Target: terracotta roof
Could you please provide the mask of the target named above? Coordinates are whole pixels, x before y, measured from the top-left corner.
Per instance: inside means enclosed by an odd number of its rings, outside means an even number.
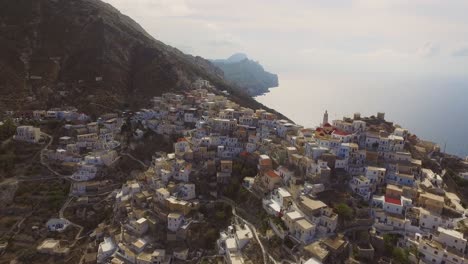
[[[261,159],[260,161],[260,165],[271,165],[272,164],[271,159]]]
[[[336,130],[333,131],[333,134],[337,135],[346,136],[350,134],[351,133],[347,133],[347,132],[336,129]]]
[[[271,170],[270,170],[266,172],[267,176],[271,178],[276,178],[280,177],[275,171]]]
[[[400,199],[397,199],[385,196],[385,202],[388,203],[394,204],[397,205],[401,205],[401,203]]]
[[[245,151],[244,151],[240,153],[240,156],[245,157],[249,156],[249,152]]]

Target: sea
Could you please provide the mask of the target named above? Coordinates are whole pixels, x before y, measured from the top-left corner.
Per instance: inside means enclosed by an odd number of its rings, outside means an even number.
[[[341,75],[323,74],[307,74],[279,73],[279,86],[270,89],[268,93],[255,97],[257,101],[280,112],[296,123],[308,127],[314,128],[322,122],[323,114],[327,109],[329,116],[329,120],[340,119],[344,117],[351,117],[357,112],[364,116],[375,115],[379,112],[385,112],[385,119],[408,129],[422,139],[438,143],[445,152],[463,157],[468,156],[468,76],[464,78],[447,77],[370,74],[361,75],[345,74]]]

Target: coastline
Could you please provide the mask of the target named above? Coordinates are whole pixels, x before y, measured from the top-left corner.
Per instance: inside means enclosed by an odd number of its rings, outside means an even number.
[[[388,120],[392,120],[397,124],[409,129],[421,138],[439,144],[443,151],[446,142],[446,153],[465,158],[468,154],[468,143],[464,137],[468,132],[468,123],[459,122],[467,118],[464,113],[468,112],[468,105],[463,103],[464,96],[468,96],[468,90],[458,86],[449,86],[445,91],[438,88],[446,84],[443,80],[431,86],[427,83],[431,80],[426,79],[415,81],[393,81],[389,83],[364,80],[344,79],[331,80],[327,76],[307,78],[294,75],[290,76],[282,74],[281,85],[270,89],[265,93],[252,97],[258,102],[281,113],[289,119],[306,127],[314,127],[321,123],[321,116],[325,110],[329,111],[331,119],[340,119],[345,116],[351,116],[356,112],[369,116],[378,112],[385,112]],[[420,96],[429,92],[434,93],[429,96],[422,97]],[[446,129],[450,127],[455,129]]]

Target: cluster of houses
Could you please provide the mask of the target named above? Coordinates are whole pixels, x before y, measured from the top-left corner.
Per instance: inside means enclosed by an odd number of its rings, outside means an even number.
[[[254,110],[240,106],[221,95],[210,93],[208,89],[198,88],[182,94],[167,93],[152,100],[154,104],[153,109],[143,109],[135,113],[131,118],[131,122],[142,124],[144,128],[163,135],[175,135],[179,137],[174,144],[174,153],[161,153],[154,156],[150,167],[138,180],[129,182],[116,193],[116,214],[126,214],[124,229],[127,234],[135,234],[131,241],[143,239],[145,234],[139,234],[135,231],[138,221],[162,222],[167,224],[166,234],[168,239],[176,240],[184,238],[190,228],[191,218],[199,207],[200,202],[197,194],[193,177],[194,173],[210,174],[215,176],[210,184],[212,196],[217,197],[217,187],[230,185],[234,162],[241,157],[247,157],[256,164],[258,174],[253,179],[251,189],[258,189],[267,194],[264,200],[264,208],[271,216],[282,218],[287,229],[278,231],[295,239],[299,244],[306,245],[323,237],[333,235],[337,227],[337,214],[328,206],[313,196],[313,192],[304,192],[298,196],[288,190],[289,186],[295,185],[300,181],[294,169],[304,169],[310,175],[329,175],[331,170],[325,161],[311,158],[317,154],[313,145],[309,145],[310,157],[305,155],[299,145],[313,138],[314,131],[305,129],[286,120],[278,120],[276,115],[263,110]],[[241,249],[248,241],[235,235],[240,232],[252,233],[247,228],[234,225],[226,232],[222,232],[221,239],[218,243],[219,249],[225,256],[227,263],[243,263]],[[147,211],[146,217],[135,213],[136,210]],[[284,157],[283,164],[277,167],[279,157]],[[323,185],[313,188],[315,190],[324,190]]]
[[[43,154],[47,157],[48,162],[71,168],[75,172],[69,177],[76,182],[86,182],[94,179],[98,173],[100,167],[107,166],[111,166],[118,158],[118,151],[120,147],[120,143],[117,138],[124,123],[124,119],[115,113],[106,114],[98,118],[96,122],[89,122],[90,118],[86,115],[78,112],[73,108],[67,108],[65,109],[59,109],[28,111],[6,112],[11,116],[16,118],[21,121],[42,121],[59,120],[66,123],[62,129],[63,135],[58,139],[52,139],[51,146],[56,149],[46,149]],[[30,125],[21,125],[16,128],[16,132],[13,138],[13,140],[30,143],[44,143],[47,139],[46,134],[42,133],[40,128]]]
[[[154,108],[137,111],[131,120],[158,134],[180,136],[174,144],[174,152],[153,157],[153,163],[141,180],[123,188],[117,195],[118,206],[132,215],[135,200],[147,207],[158,208],[158,212],[166,212],[167,235],[173,239],[182,238],[191,221],[184,216],[198,208],[198,200],[191,175],[196,171],[216,172],[216,180],[212,186],[229,185],[235,160],[241,157],[249,157],[257,162],[257,175],[245,178],[246,186],[256,193],[263,193],[263,208],[268,214],[281,220],[282,224],[270,220],[270,225],[277,235],[290,238],[305,248],[336,235],[339,217],[332,208],[318,199],[316,194],[329,187],[331,173],[340,172],[350,176],[346,183],[355,197],[369,203],[374,221],[374,230],[381,235],[388,233],[402,235],[405,244],[415,246],[426,261],[437,263],[460,263],[464,261],[465,248],[453,252],[453,245],[448,242],[451,235],[457,243],[467,243],[463,234],[455,230],[458,222],[465,219],[465,210],[456,194],[445,191],[441,176],[422,166],[422,161],[414,158],[405,146],[410,134],[407,130],[385,121],[385,115],[379,112],[375,118],[361,118],[359,114],[340,120],[328,121],[328,113],[324,114],[323,124],[316,128],[306,128],[278,118],[275,114],[262,110],[254,110],[240,106],[223,96],[210,93],[208,89],[198,88],[182,94],[168,93],[153,99]],[[218,244],[228,263],[242,263],[242,243],[236,235],[239,226],[233,226],[223,233]],[[428,252],[424,243],[430,243],[432,248],[437,246],[438,256]],[[127,218],[130,223],[138,222],[137,216]],[[390,124],[391,130],[384,126]]]
[[[198,211],[204,198],[197,194],[198,184],[195,175],[214,175],[208,187],[213,197],[218,197],[220,188],[232,184],[233,166],[240,158],[254,162],[257,173],[245,178],[243,187],[262,197],[262,208],[270,217],[269,223],[274,233],[283,239],[289,238],[305,250],[312,249],[321,254],[310,256],[307,263],[325,262],[331,251],[345,251],[346,242],[337,233],[339,215],[331,206],[318,198],[320,193],[332,186],[332,175],[346,175],[344,183],[355,198],[369,204],[373,223],[372,229],[376,235],[397,234],[401,236],[400,244],[416,248],[420,259],[426,263],[464,263],[467,241],[463,233],[456,230],[460,223],[465,220],[465,209],[458,195],[447,191],[440,175],[424,167],[422,160],[414,158],[407,145],[410,135],[407,130],[385,121],[385,113],[378,113],[376,117],[361,118],[360,114],[330,122],[326,111],[321,124],[315,128],[305,128],[264,110],[255,110],[241,106],[222,95],[213,93],[208,82],[200,80],[191,89],[182,94],[168,93],[152,99],[153,107],[135,112],[131,118],[131,122],[160,135],[176,136],[173,153],[157,153],[146,171],[114,192],[114,218],[120,219],[118,231],[104,235],[97,254],[98,263],[169,263],[173,260],[187,260],[197,256],[197,252],[192,251],[182,242],[179,247],[162,248],[157,243],[162,234],[168,242],[184,241],[190,234],[191,227],[202,218]],[[116,115],[109,114],[101,117],[97,122],[68,125],[64,128],[70,133],[60,138],[57,150],[48,152],[49,159],[77,165],[77,169],[72,178],[77,181],[90,181],[96,176],[99,166],[109,166],[117,159],[119,143],[115,138],[124,121]],[[253,230],[244,225],[234,224],[221,233],[217,245],[227,263],[244,263],[242,249],[253,237]],[[38,132],[30,127],[20,127],[16,137],[33,141]],[[62,114],[56,116],[68,118],[75,115]],[[50,118],[48,110],[43,118]],[[142,134],[140,129],[135,135]]]
[[[111,166],[118,158],[118,151],[121,143],[116,138],[119,134],[124,121],[116,114],[112,113],[106,114],[98,118],[97,122],[83,122],[67,123],[63,128],[64,133],[58,140],[57,144],[54,144],[55,150],[49,149],[44,153],[50,162],[73,168],[74,172],[70,178],[77,182],[86,182],[94,179],[98,173],[100,167],[107,166]]]
[[[28,121],[32,122],[35,121],[37,122],[42,121],[53,120],[71,122],[83,123],[89,120],[91,118],[83,113],[78,112],[76,108],[69,107],[67,108],[55,108],[48,110],[34,110],[12,111],[6,111],[5,114],[7,117],[11,118],[17,122],[21,122]],[[18,126],[15,134],[13,138],[14,140],[29,143],[40,143],[43,138],[40,128],[29,125],[22,125]],[[3,122],[0,122],[0,125],[3,125]]]

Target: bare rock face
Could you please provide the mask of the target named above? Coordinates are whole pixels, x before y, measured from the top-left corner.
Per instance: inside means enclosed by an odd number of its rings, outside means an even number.
[[[89,110],[94,105],[103,105],[114,108],[127,107],[139,107],[148,102],[149,98],[166,92],[186,89],[193,80],[200,78],[210,80],[219,90],[227,90],[231,95],[231,99],[255,109],[262,106],[238,88],[225,82],[222,71],[205,59],[188,55],[153,38],[135,22],[110,5],[97,0],[0,0],[0,109],[32,109],[40,107],[55,107],[67,104]]]
[[[278,75],[265,71],[261,64],[248,58],[244,53],[237,53],[226,59],[211,60],[213,63],[223,71],[225,79],[239,87],[252,96],[256,96],[268,92],[269,88],[278,87]]]

